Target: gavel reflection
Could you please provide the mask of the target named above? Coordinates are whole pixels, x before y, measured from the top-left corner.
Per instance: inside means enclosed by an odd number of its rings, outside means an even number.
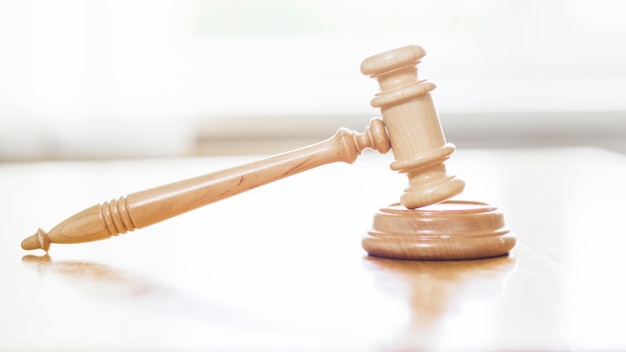
[[[381,109],[382,119],[373,119],[364,133],[358,133],[342,128],[332,137],[322,142],[254,162],[163,186],[138,192],[88,208],[65,220],[48,232],[40,229],[22,242],[22,247],[27,250],[40,248],[48,251],[51,243],[77,243],[104,239],[148,226],[186,212],[277,180],[332,162],[342,162],[353,163],[365,148],[370,148],[386,154],[392,146],[395,159],[390,168],[408,176],[409,185],[400,199],[406,210],[423,207],[444,201],[462,192],[465,183],[446,172],[445,162],[456,149],[446,141],[429,92],[435,88],[434,84],[425,80],[418,79],[416,66],[426,54],[420,46],[411,45],[370,57],[364,61],[361,67],[362,72],[378,80],[381,90],[372,101],[372,105]],[[400,236],[390,245],[388,232],[385,241],[368,240],[364,248],[373,254],[394,257],[408,258],[403,248],[408,240],[401,228],[392,228],[391,232]],[[513,246],[509,239],[505,246],[499,245],[494,249],[480,252],[479,256],[491,256],[504,254]],[[458,206],[452,203],[452,214],[462,213],[467,216],[466,206]],[[491,227],[485,231],[489,237],[500,236],[501,232],[494,233]],[[420,259],[413,249],[409,257]],[[375,251],[380,242],[383,250]],[[424,238],[411,236],[421,242]],[[477,212],[472,208],[470,216]],[[439,259],[430,255],[427,259]],[[420,214],[411,212],[410,217]],[[405,218],[409,213],[399,215]],[[449,205],[444,212],[449,213]]]
[[[492,350],[494,342],[502,336],[494,336],[496,328],[488,323],[497,318],[498,312],[493,310],[493,301],[503,294],[508,280],[516,269],[517,263],[514,257],[504,256],[493,259],[482,259],[465,261],[400,261],[368,256],[364,258],[363,264],[373,275],[375,285],[381,290],[392,291],[403,304],[403,310],[409,314],[407,325],[398,331],[392,346],[386,346],[388,350],[410,351],[417,350],[464,350],[471,346],[480,350]]]

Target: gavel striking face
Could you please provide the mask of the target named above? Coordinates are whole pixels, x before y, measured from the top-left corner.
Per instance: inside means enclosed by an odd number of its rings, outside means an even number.
[[[460,259],[506,254],[515,240],[510,236],[503,242],[500,237],[508,233],[499,213],[493,213],[494,208],[482,203],[448,203],[442,208],[428,209],[428,205],[444,201],[462,191],[465,183],[446,173],[444,163],[456,149],[446,142],[429,92],[436,87],[433,83],[418,79],[416,66],[425,53],[421,47],[413,45],[386,52],[366,59],[361,66],[361,71],[377,79],[382,90],[372,101],[372,105],[381,109],[383,120],[373,119],[365,132],[360,134],[342,128],[332,137],[322,142],[247,164],[135,193],[88,208],[63,221],[48,232],[40,229],[22,242],[22,248],[28,250],[40,248],[48,251],[51,243],[78,243],[104,239],[148,226],[183,213],[291,175],[322,165],[339,161],[353,163],[364,149],[371,148],[385,154],[391,146],[396,160],[391,165],[392,169],[408,175],[409,185],[400,199],[404,208],[384,208],[375,216],[374,227],[363,239],[363,247],[369,254],[404,259]],[[465,231],[456,231],[451,241],[428,242],[433,230],[427,230],[428,236],[421,235],[420,226],[427,223],[431,225],[443,224],[446,229],[450,223],[467,223],[473,234],[481,230],[481,236],[495,241],[507,245],[484,251],[484,241],[475,242],[482,248],[478,251],[450,250],[458,247],[456,237],[462,236]],[[474,247],[473,242],[464,240],[463,248]],[[406,234],[406,228],[414,231]],[[487,221],[473,221],[479,218]],[[441,238],[451,238],[445,234]]]

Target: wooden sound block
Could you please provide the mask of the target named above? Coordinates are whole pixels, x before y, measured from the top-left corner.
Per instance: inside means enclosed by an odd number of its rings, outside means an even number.
[[[407,209],[397,203],[381,209],[375,214],[372,228],[362,240],[362,246],[370,255],[396,259],[427,260],[455,260],[485,258],[506,255],[515,245],[516,239],[504,221],[503,214],[495,207],[482,202],[450,200],[416,209]]]

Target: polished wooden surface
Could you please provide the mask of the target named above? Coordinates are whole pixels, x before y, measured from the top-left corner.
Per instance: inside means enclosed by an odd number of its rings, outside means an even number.
[[[360,243],[379,207],[396,202],[407,179],[389,169],[392,156],[366,153],[354,165],[332,164],[250,191],[138,231],[105,241],[52,247],[48,257],[41,251],[28,252],[20,249],[20,240],[37,226],[51,227],[69,214],[115,194],[123,194],[259,159],[254,157],[0,164],[0,275],[0,350],[54,351],[89,350],[410,350],[422,349],[491,350],[600,350],[625,350],[626,285],[623,279],[626,243],[623,198],[626,193],[626,157],[599,149],[458,150],[447,166],[468,183],[459,198],[484,201],[499,206],[519,241],[510,256],[469,261],[437,262],[399,261],[367,256]]]

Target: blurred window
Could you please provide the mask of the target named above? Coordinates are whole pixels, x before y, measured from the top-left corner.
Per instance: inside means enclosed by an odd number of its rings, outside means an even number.
[[[272,0],[156,1],[0,0],[0,161],[32,156],[76,155],[92,156],[181,155],[193,148],[199,130],[224,119],[280,117],[294,119],[316,116],[363,116],[364,122],[377,113],[368,104],[377,87],[375,82],[359,73],[360,62],[367,56],[410,43],[422,44],[428,54],[420,66],[420,73],[440,86],[435,92],[437,108],[451,129],[469,124],[477,128],[518,123],[519,113],[550,112],[626,112],[626,23],[623,19],[626,2],[615,0],[506,1],[418,0],[357,1],[341,0]],[[622,122],[613,117],[600,121],[591,114],[576,120],[575,124],[599,123],[611,128]],[[529,119],[534,126],[568,124],[570,117],[557,114],[550,122],[543,118]],[[498,118],[475,119],[470,122],[454,117],[461,113],[499,113]]]

